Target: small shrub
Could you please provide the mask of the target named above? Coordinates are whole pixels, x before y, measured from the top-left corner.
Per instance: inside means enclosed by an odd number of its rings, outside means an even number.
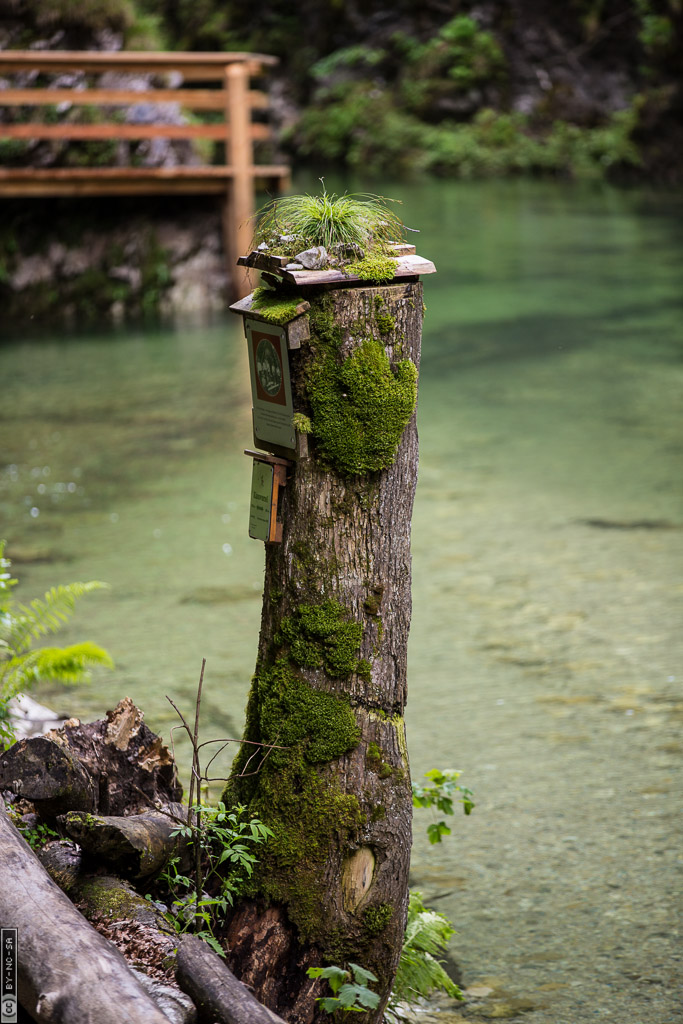
[[[443,814],[454,814],[453,800],[458,799],[462,804],[465,815],[470,815],[475,806],[472,797],[472,792],[469,788],[460,786],[458,782],[461,772],[457,771],[432,769],[423,776],[429,780],[428,786],[421,786],[416,783],[412,782],[412,794],[413,806],[417,808],[430,808],[438,810]],[[427,832],[431,844],[442,842],[442,836],[451,834],[451,829],[441,820],[428,825]],[[458,798],[455,794],[461,794]]]
[[[194,820],[177,827],[171,835],[186,838],[196,866],[201,865],[199,876],[191,877],[180,872],[180,857],[172,858],[161,877],[171,893],[171,905],[165,916],[168,921],[179,934],[190,930],[209,943],[219,955],[224,956],[224,951],[215,937],[214,930],[223,920],[228,909],[244,881],[251,877],[257,858],[251,849],[273,835],[272,831],[256,818],[246,820],[244,807],[240,805],[228,809],[222,801],[215,806],[196,804],[191,809]],[[212,895],[206,890],[207,886],[217,891]]]
[[[403,237],[404,229],[402,222],[383,197],[369,194],[345,194],[340,196],[328,193],[324,187],[321,195],[302,194],[275,199],[265,206],[258,215],[255,243],[274,241],[283,236],[291,236],[296,246],[311,247],[324,246],[328,251],[334,246],[359,246],[365,251],[377,248],[388,242],[398,241]]]
[[[369,1009],[375,1009],[379,1005],[380,997],[368,987],[368,982],[376,983],[378,979],[372,972],[353,963],[349,963],[349,970],[334,965],[326,967],[312,967],[307,970],[308,977],[326,979],[333,993],[331,997],[320,997],[316,1000],[327,1013],[332,1014],[339,1012],[364,1012]]]

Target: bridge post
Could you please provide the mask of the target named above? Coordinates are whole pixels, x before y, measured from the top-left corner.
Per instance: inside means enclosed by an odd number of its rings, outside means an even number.
[[[228,185],[224,213],[224,231],[226,259],[232,275],[232,291],[235,299],[249,294],[250,288],[246,269],[236,266],[238,256],[249,251],[252,231],[249,221],[254,212],[254,188],[252,144],[250,134],[249,65],[245,62],[234,62],[225,67],[225,86],[227,94],[227,127],[226,160],[232,166],[232,178]]]

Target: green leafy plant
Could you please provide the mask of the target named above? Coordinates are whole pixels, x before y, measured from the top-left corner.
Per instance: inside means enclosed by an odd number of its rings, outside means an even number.
[[[332,1014],[339,1012],[364,1012],[370,1009],[376,1009],[381,998],[368,987],[368,982],[376,983],[378,979],[372,972],[353,963],[349,963],[348,970],[334,965],[326,967],[312,967],[307,969],[307,975],[311,978],[321,978],[327,980],[333,996],[320,997],[316,1000],[327,1013]]]
[[[407,926],[397,973],[389,1002],[389,1014],[396,1019],[401,1019],[399,1003],[413,1002],[419,997],[425,997],[437,991],[443,991],[452,998],[461,999],[462,994],[459,988],[447,975],[438,956],[443,953],[448,941],[455,931],[445,916],[424,906],[419,892],[412,889],[409,900]]]
[[[322,195],[301,194],[274,199],[258,213],[255,242],[269,244],[283,238],[291,238],[290,251],[313,246],[323,246],[328,250],[335,246],[357,246],[364,252],[380,250],[385,244],[403,239],[405,229],[401,219],[387,204],[392,201],[374,194],[345,194],[341,196],[327,192],[323,185]]]
[[[247,820],[245,807],[239,805],[229,809],[220,801],[214,806],[195,804],[190,808],[191,816],[187,823],[179,825],[171,834],[185,838],[195,865],[194,876],[183,874],[180,855],[171,859],[161,877],[172,894],[171,908],[165,916],[178,933],[192,931],[209,943],[220,956],[226,955],[214,935],[215,927],[221,923],[242,883],[251,876],[257,859],[252,850],[254,845],[262,843],[272,834],[271,830],[256,818]],[[196,873],[197,863],[201,864],[199,878]]]
[[[458,779],[462,773],[458,771],[433,769],[424,774],[429,781],[425,787],[412,782],[412,792],[413,806],[417,808],[430,808],[438,810],[443,814],[454,814],[453,804],[455,799],[462,803],[465,815],[469,815],[475,806],[471,789],[458,785]],[[430,842],[434,844],[441,842],[443,836],[451,834],[451,829],[444,820],[431,823],[426,829]]]
[[[68,685],[74,685],[89,680],[89,668],[97,664],[113,669],[112,659],[104,649],[88,641],[65,647],[45,647],[33,649],[34,643],[47,634],[55,633],[67,623],[74,611],[76,601],[81,597],[96,590],[105,588],[106,584],[96,581],[55,586],[46,592],[43,598],[33,600],[28,605],[15,603],[12,591],[18,581],[10,574],[11,561],[4,556],[5,541],[0,541],[0,746],[8,746],[15,738],[9,717],[9,701],[41,681],[53,681]]]
[[[38,850],[51,840],[60,838],[59,834],[44,823],[28,824],[24,818],[10,805],[6,805],[6,809],[10,818],[24,839],[34,851]]]

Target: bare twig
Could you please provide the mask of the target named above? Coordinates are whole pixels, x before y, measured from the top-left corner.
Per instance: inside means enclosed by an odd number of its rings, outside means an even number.
[[[197,745],[198,741],[199,721],[201,698],[206,659],[202,659],[202,663],[196,699],[195,712],[194,732],[191,736],[192,747],[193,751],[192,768],[188,800],[190,810],[193,804],[195,781],[197,785],[197,804],[199,804],[201,797],[199,774],[199,763]],[[191,809],[188,813],[188,825],[190,819]]]

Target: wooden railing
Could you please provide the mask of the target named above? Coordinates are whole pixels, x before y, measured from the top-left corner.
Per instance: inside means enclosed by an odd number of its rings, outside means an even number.
[[[72,88],[54,87],[41,80],[35,87],[0,89],[0,108],[35,107],[31,121],[0,120],[0,139],[81,141],[164,139],[183,140],[207,140],[225,143],[225,161],[219,164],[183,164],[171,167],[137,166],[0,167],[0,197],[168,194],[215,194],[224,197],[224,230],[226,255],[237,298],[249,290],[243,269],[235,267],[237,257],[248,251],[252,228],[248,222],[254,211],[255,181],[260,178],[279,191],[289,180],[289,167],[278,164],[268,165],[255,163],[254,143],[271,140],[270,126],[252,119],[252,112],[268,109],[268,95],[251,87],[251,79],[278,61],[272,56],[249,53],[200,53],[65,51],[0,51],[0,77],[30,71],[54,75],[73,70],[95,77],[107,72],[132,73],[157,76],[174,71],[182,76],[182,86],[138,89],[79,86]],[[74,107],[98,107],[111,119],[110,108],[150,105],[176,104],[187,111],[209,111],[223,116],[213,123],[160,123],[154,120],[137,123],[101,120],[96,123],[65,122],[49,123],[35,115],[42,109],[68,103]]]

